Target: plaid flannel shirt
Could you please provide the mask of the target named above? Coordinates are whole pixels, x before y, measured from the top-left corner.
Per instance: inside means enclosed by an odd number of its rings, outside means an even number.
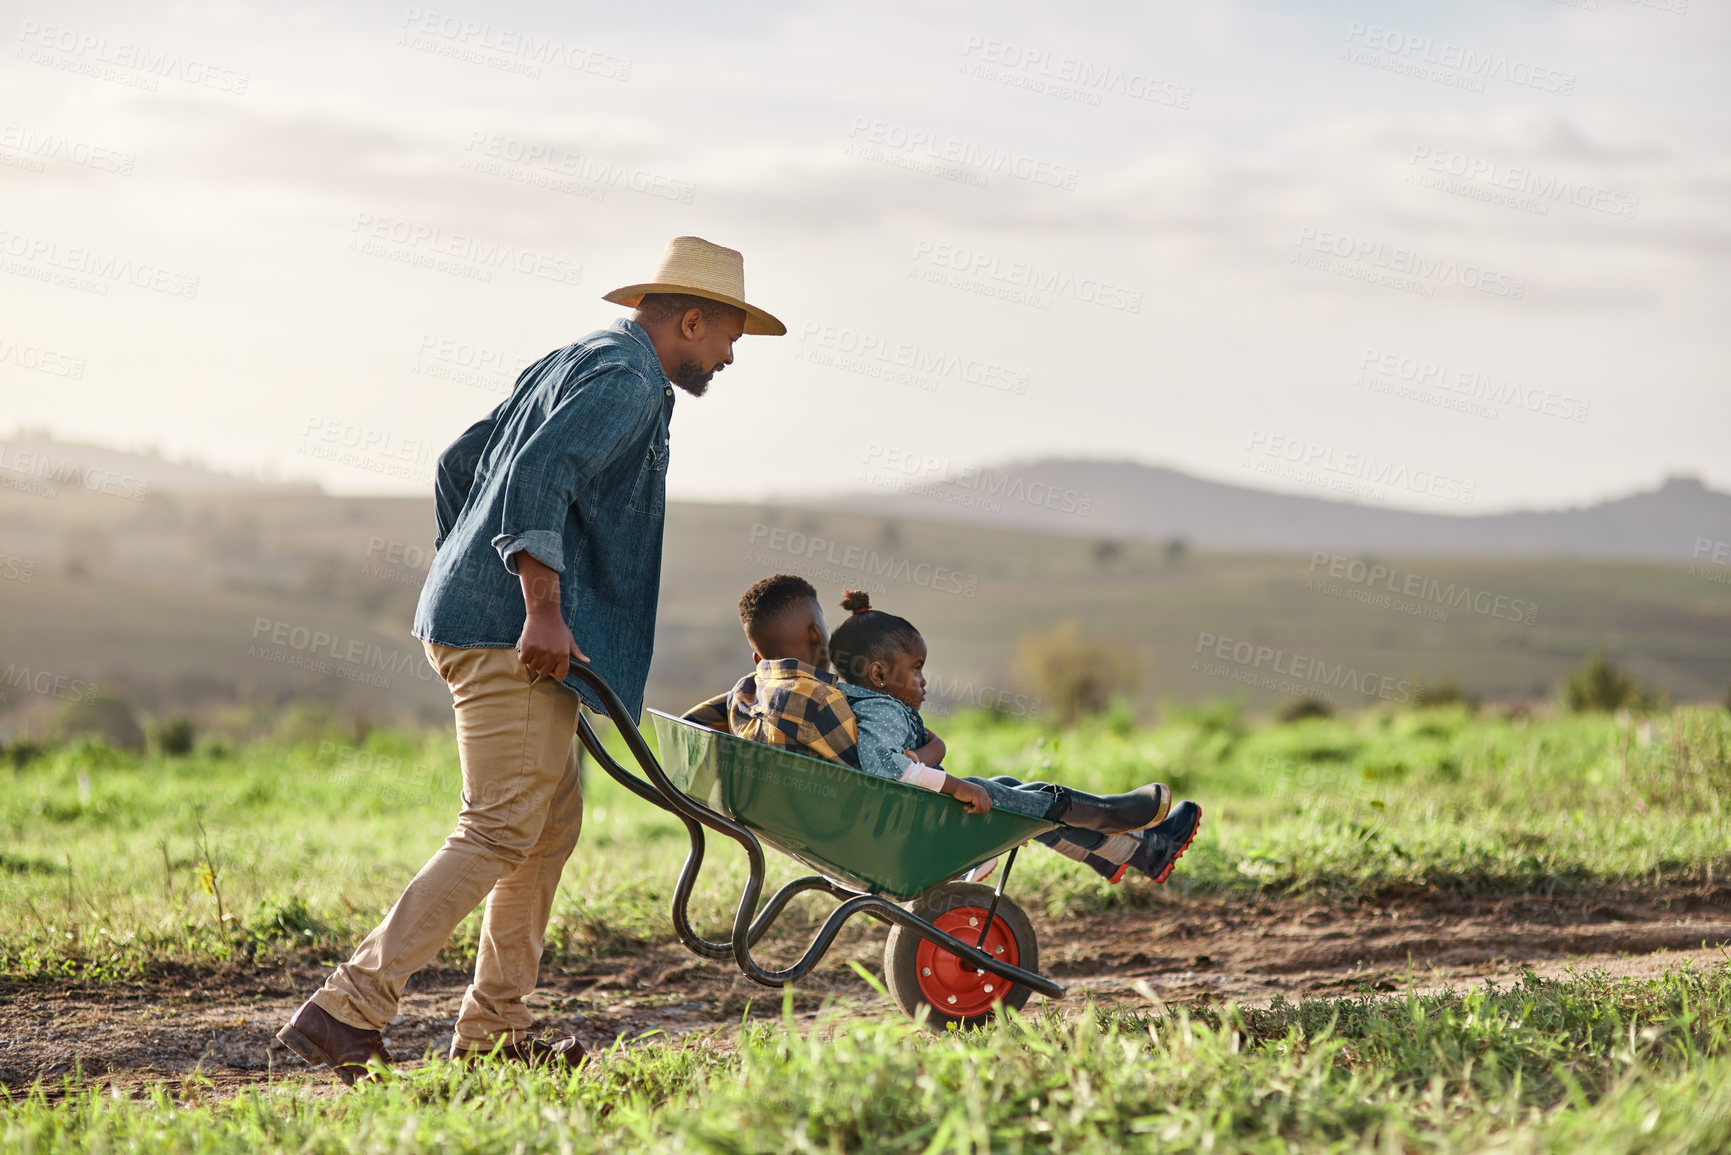
[[[717,696],[687,711],[685,719],[755,741],[859,769],[858,722],[834,675],[794,659],[760,660],[754,672],[743,677],[725,697]]]

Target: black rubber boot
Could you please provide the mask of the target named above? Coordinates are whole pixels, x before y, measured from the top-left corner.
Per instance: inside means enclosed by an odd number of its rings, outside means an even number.
[[[1186,800],[1173,805],[1167,818],[1156,826],[1139,834],[1143,844],[1130,858],[1128,864],[1158,883],[1165,883],[1176,862],[1196,837],[1202,820],[1202,812],[1199,804]]]
[[[1061,824],[1106,834],[1128,833],[1153,827],[1165,818],[1171,806],[1171,793],[1167,785],[1152,783],[1127,793],[1105,796],[1096,796],[1068,787],[1058,788],[1060,802],[1050,819]]]

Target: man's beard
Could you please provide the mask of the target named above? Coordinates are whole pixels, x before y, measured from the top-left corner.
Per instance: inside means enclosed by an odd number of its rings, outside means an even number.
[[[681,361],[671,379],[673,383],[694,396],[701,397],[706,392],[708,385],[719,366],[707,369],[700,362],[693,360]]]

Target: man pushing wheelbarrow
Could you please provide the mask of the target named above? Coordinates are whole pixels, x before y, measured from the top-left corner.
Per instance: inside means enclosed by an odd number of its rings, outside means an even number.
[[[662,552],[669,426],[678,388],[697,397],[733,358],[733,345],[743,334],[784,335],[783,323],[745,300],[742,256],[735,251],[689,235],[670,241],[654,278],[607,293],[605,300],[634,308],[632,316],[546,355],[522,372],[510,397],[460,436],[439,458],[436,481],[437,547],[415,615],[414,632],[452,693],[463,788],[456,828],[409,883],[383,920],[277,1034],[293,1052],[352,1084],[371,1061],[390,1063],[381,1032],[394,1017],[407,979],[434,959],[460,922],[485,899],[474,977],[463,999],[449,1055],[575,1065],[585,1054],[576,1039],[530,1040],[526,997],[534,990],[552,898],[581,826],[582,804],[573,739],[580,695],[595,709],[602,703],[571,671],[580,662],[604,679],[633,718],[639,714],[652,650]]]

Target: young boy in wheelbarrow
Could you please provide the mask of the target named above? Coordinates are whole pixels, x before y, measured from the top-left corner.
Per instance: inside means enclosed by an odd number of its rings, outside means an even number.
[[[740,619],[758,666],[728,691],[690,709],[684,720],[951,795],[972,813],[984,813],[994,806],[1059,824],[1036,839],[1116,883],[1130,867],[1162,883],[1200,828],[1201,808],[1189,800],[1173,805],[1168,787],[1153,782],[1128,793],[1101,797],[1051,783],[1023,783],[1012,777],[956,778],[940,768],[945,744],[926,729],[917,711],[924,698],[925,641],[907,620],[871,609],[867,594],[848,590],[849,619],[830,635],[814,587],[796,575],[778,574],[754,584],[739,601]],[[843,676],[830,672],[832,652]]]

